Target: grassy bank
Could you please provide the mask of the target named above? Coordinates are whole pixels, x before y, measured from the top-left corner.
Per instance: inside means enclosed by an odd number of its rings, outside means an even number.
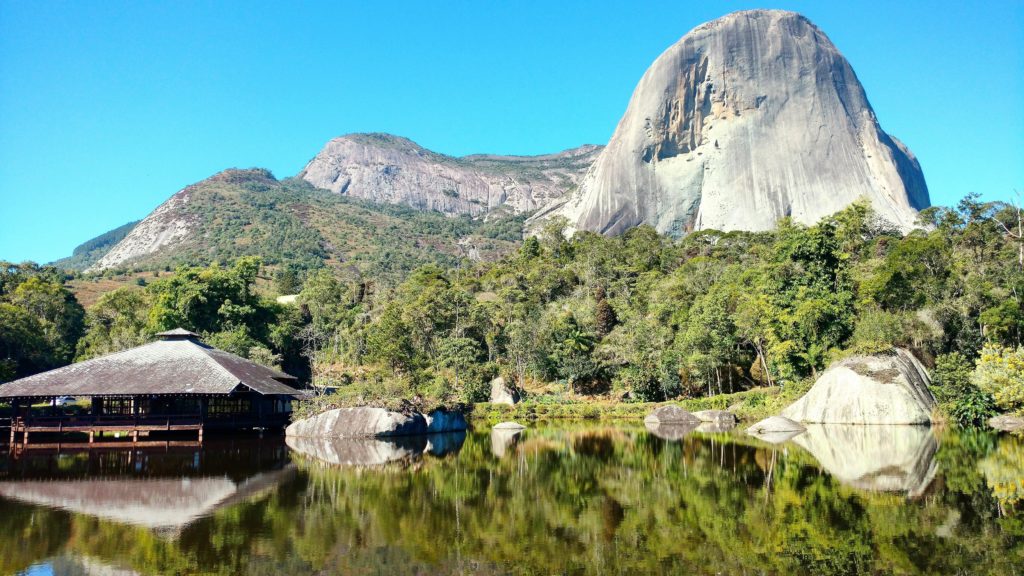
[[[742,421],[754,422],[768,416],[777,414],[806,391],[809,385],[795,385],[784,388],[760,388],[736,393],[658,403],[628,402],[619,402],[604,400],[540,397],[530,398],[514,406],[499,404],[481,403],[474,405],[470,418],[478,422],[493,423],[510,420],[557,419],[641,419],[660,405],[675,404],[691,412],[712,409],[732,411]]]

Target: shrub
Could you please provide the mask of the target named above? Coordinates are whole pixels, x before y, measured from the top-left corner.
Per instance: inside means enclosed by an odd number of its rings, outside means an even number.
[[[975,369],[970,378],[971,382],[981,390],[988,393],[993,397],[995,405],[1004,411],[1017,411],[1024,408],[1024,348],[1006,348],[994,345],[986,345],[982,350]]]
[[[941,355],[936,358],[936,366],[932,373],[931,390],[940,404],[953,420],[962,425],[967,426],[979,425],[995,412],[995,406],[991,395],[980,389],[971,382],[972,366],[971,362],[961,354],[955,352],[950,354]]]

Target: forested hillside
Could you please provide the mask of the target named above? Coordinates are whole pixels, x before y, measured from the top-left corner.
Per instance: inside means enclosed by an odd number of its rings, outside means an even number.
[[[879,352],[898,345],[913,350],[933,371],[936,394],[956,419],[976,422],[994,410],[1024,409],[1024,387],[1020,369],[1024,311],[1018,295],[1024,287],[1024,258],[1017,209],[1002,203],[984,204],[969,196],[955,208],[930,208],[921,214],[928,226],[902,237],[861,203],[809,227],[783,220],[776,231],[759,233],[702,231],[676,241],[642,226],[613,239],[587,232],[565,238],[563,222],[555,221],[507,255],[493,262],[438,262],[419,267],[393,288],[370,275],[332,266],[299,270],[275,282],[282,294],[300,286],[299,306],[280,305],[253,290],[261,265],[255,258],[240,258],[231,267],[181,268],[142,287],[125,288],[105,295],[86,313],[86,336],[77,340],[75,330],[49,330],[66,336],[39,343],[64,351],[75,342],[79,359],[145,342],[156,331],[178,326],[204,333],[209,343],[291,371],[321,386],[339,389],[326,403],[385,403],[404,398],[439,403],[487,400],[488,380],[500,374],[538,397],[556,400],[596,394],[627,400],[657,400],[710,395],[761,387],[799,387],[836,359],[854,352]],[[52,273],[14,268],[0,293],[8,321],[30,317],[30,286]],[[44,368],[7,343],[8,376]],[[66,351],[47,357],[70,359]],[[75,307],[64,309],[74,320]]]

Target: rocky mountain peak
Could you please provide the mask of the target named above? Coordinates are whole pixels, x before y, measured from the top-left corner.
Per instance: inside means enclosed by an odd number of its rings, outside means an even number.
[[[614,235],[639,224],[651,224],[660,231],[678,235],[697,229],[766,230],[786,215],[809,225],[865,196],[880,215],[905,230],[915,225],[916,211],[930,204],[920,165],[906,147],[883,131],[850,64],[820,29],[798,13],[774,10],[753,10],[733,13],[696,27],[657,58],[641,79],[612,138],[574,193],[551,204],[537,217],[566,216],[575,227]]]
[[[596,157],[599,147],[587,146],[542,156],[517,156],[477,155],[454,157],[432,152],[405,138],[391,134],[348,134],[329,141],[298,175],[316,187],[344,195],[379,202],[407,205],[417,209],[438,211],[449,215],[466,214],[475,216],[503,207],[517,213],[533,210],[572,189]]]

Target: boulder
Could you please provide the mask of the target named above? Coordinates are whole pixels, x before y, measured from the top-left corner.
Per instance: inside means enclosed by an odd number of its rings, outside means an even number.
[[[509,421],[510,422],[503,422],[495,425],[492,429],[499,430],[523,430],[527,427],[518,423]]]
[[[695,427],[701,422],[694,415],[675,405],[667,405],[659,407],[644,418],[645,423],[665,425],[691,425]]]
[[[989,419],[987,422],[990,427],[994,429],[1006,432],[1015,432],[1024,431],[1024,417],[1008,414],[1003,414]]]
[[[381,437],[427,434],[427,423],[423,415],[418,413],[406,414],[380,408],[356,407],[329,410],[315,416],[292,423],[286,430],[286,437],[325,438],[338,438]]]
[[[287,436],[286,443],[291,450],[331,465],[352,466],[377,466],[393,462],[412,460],[419,458],[427,447],[427,439],[423,436],[407,436],[384,439],[369,438],[309,437]]]
[[[824,372],[806,394],[783,411],[783,415],[795,421],[811,423],[860,424],[930,424],[936,403],[928,387],[930,380],[923,366],[909,351],[897,349],[890,353],[852,357],[837,362]]]
[[[914,498],[924,492],[936,476],[938,465],[934,458],[939,445],[929,426],[867,426],[844,424],[809,424],[806,432],[793,439],[795,443],[810,452],[823,468],[842,484],[865,491],[899,492]]]
[[[457,411],[435,410],[425,415],[427,433],[433,434],[436,433],[461,432],[467,430],[468,426],[467,422],[463,414]]]
[[[491,381],[490,403],[495,404],[501,404],[514,405],[520,401],[520,396],[517,390],[512,387],[508,386],[504,378],[499,376]]]
[[[694,412],[693,416],[697,418],[701,423],[709,423],[718,425],[731,427],[735,425],[737,421],[736,416],[730,412],[722,410],[704,410],[702,411]]]
[[[702,422],[695,430],[696,432],[705,433],[721,433],[728,432],[736,427],[736,422],[729,423],[727,422]]]
[[[762,440],[772,443],[779,443],[784,442],[804,432],[806,428],[800,424],[782,416],[771,416],[753,425],[746,430],[748,434]]]

